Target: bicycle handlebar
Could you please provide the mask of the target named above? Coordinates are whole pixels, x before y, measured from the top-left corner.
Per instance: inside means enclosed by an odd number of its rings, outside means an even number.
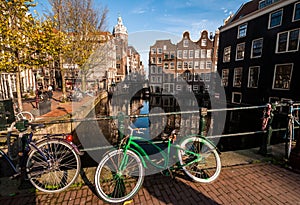
[[[133,131],[137,131],[139,133],[144,133],[140,131],[142,130],[143,131],[147,130],[147,128],[133,128],[130,126],[128,126],[128,128],[130,131],[130,135],[134,134],[133,133]]]

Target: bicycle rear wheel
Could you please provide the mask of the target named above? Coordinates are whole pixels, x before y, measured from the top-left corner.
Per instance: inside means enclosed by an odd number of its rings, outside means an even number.
[[[25,119],[29,121],[27,122],[33,122],[35,118],[33,117],[35,116],[31,115],[33,114],[27,111],[21,111],[23,112],[19,112],[16,116],[18,121],[23,120],[21,119]]]
[[[77,154],[72,146],[68,143],[64,141],[57,139],[50,139],[37,144],[38,150],[34,149],[30,152],[27,160],[26,169],[28,177],[33,185],[39,190],[48,193],[53,193],[62,191],[68,188],[76,179],[80,171],[81,163],[80,158]]]
[[[286,159],[289,159],[292,147],[293,135],[294,128],[293,125],[291,118],[288,122],[288,125],[287,130],[285,136],[285,155]]]
[[[132,198],[139,190],[143,182],[144,178],[144,168],[142,163],[138,155],[133,152],[128,150],[125,155],[124,150],[116,150],[107,154],[100,162],[97,168],[95,176],[95,180],[96,190],[99,196],[104,200],[110,203],[118,203],[123,202]]]
[[[213,181],[219,176],[221,169],[221,161],[218,153],[214,145],[204,139],[197,136],[192,136],[183,140],[180,144],[180,147],[183,149],[178,150],[178,155],[179,161],[184,171],[189,177],[195,181],[199,182],[208,183]]]

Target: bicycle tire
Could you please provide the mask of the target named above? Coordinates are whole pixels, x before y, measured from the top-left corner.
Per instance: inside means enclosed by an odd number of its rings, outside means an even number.
[[[108,153],[100,162],[96,170],[95,176],[95,180],[96,190],[98,194],[101,198],[107,202],[112,203],[120,203],[128,200],[132,198],[138,192],[140,188],[143,183],[144,177],[144,169],[143,165],[139,156],[132,151],[128,150],[124,156],[124,154],[124,150],[120,149]],[[125,166],[123,170],[119,170],[122,165],[123,159],[125,157],[126,162]]]
[[[292,147],[293,133],[294,129],[292,121],[292,120],[291,118],[288,122],[288,125],[285,138],[285,155],[286,159],[289,159]]]
[[[80,158],[72,146],[68,143],[59,139],[51,139],[40,142],[36,145],[38,150],[34,149],[29,153],[28,158],[26,165],[27,176],[34,187],[41,191],[48,193],[54,193],[62,191],[66,189],[74,183],[79,174],[81,166],[81,162]]]
[[[180,164],[182,168],[186,175],[196,182],[209,183],[215,180],[219,176],[221,169],[221,162],[220,157],[214,145],[208,141],[204,139],[197,136],[191,136],[182,140],[180,144],[181,149],[177,151]],[[192,154],[187,152],[187,151],[196,153],[201,155],[199,160],[195,160],[196,156]],[[191,162],[194,161],[196,162]]]
[[[23,119],[28,120],[28,122],[32,122],[36,119],[35,118],[32,113],[31,113],[27,111],[21,111],[23,112],[19,112],[16,116],[18,122],[19,121]]]

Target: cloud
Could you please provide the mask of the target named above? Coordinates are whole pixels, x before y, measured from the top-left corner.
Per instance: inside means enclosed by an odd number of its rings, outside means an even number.
[[[138,8],[132,11],[133,14],[142,14],[146,13],[146,10],[145,10],[141,8]]]

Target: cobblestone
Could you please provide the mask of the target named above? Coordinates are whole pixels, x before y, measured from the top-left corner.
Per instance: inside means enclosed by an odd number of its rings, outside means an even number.
[[[223,168],[221,174],[217,180],[209,184],[204,184],[192,182],[184,175],[178,174],[175,180],[171,180],[171,178],[158,174],[145,177],[145,182],[140,190],[129,204],[142,204],[140,205],[150,204],[224,204],[300,204],[300,174],[285,169],[278,166],[267,163],[259,163],[257,164]],[[65,204],[71,205],[100,204],[106,204],[93,193],[94,187],[85,186],[69,189],[61,193],[53,194],[46,194],[41,192],[25,193],[14,196],[2,196],[0,199],[0,205],[30,205]]]

